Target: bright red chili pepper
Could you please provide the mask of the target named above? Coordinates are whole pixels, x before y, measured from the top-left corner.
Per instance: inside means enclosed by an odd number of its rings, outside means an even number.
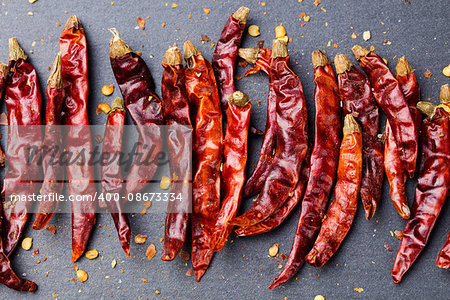
[[[163,125],[163,109],[161,101],[154,91],[155,87],[151,73],[143,59],[138,55],[121,39],[117,30],[113,28],[110,31],[114,34],[110,41],[110,63],[117,82],[124,99],[126,107],[130,114],[139,132],[139,141],[137,151],[141,156],[137,155],[129,173],[126,178],[125,195],[142,191],[148,184],[158,168],[158,156],[161,151],[163,143],[161,129],[159,125]],[[144,161],[140,161],[142,157]]]
[[[341,146],[338,170],[338,177],[334,192],[335,198],[329,208],[319,234],[312,249],[306,257],[307,262],[317,267],[323,266],[331,257],[336,252],[351,226],[356,212],[362,176],[362,143],[361,128],[351,114],[345,116],[343,132],[345,132]]]
[[[307,112],[306,103],[301,83],[298,77],[290,67],[288,53],[286,44],[279,40],[274,40],[272,51],[272,61],[269,73],[277,101],[276,108],[276,152],[271,166],[270,171],[262,191],[255,202],[249,210],[242,215],[231,220],[229,224],[240,226],[249,226],[261,222],[267,218],[280,207],[281,207],[294,190],[299,179],[300,169],[303,161],[306,155],[308,138],[307,133]]]
[[[405,273],[415,261],[425,246],[439,214],[445,202],[450,186],[450,109],[444,105],[436,107],[435,105],[425,102],[418,102],[417,108],[428,116],[422,123],[420,136],[421,142],[421,155],[418,181],[415,192],[415,198],[411,212],[411,218],[406,221],[401,242],[392,269],[392,278],[395,283],[399,283]],[[450,93],[444,94],[441,89],[441,103],[448,103],[450,100]]]
[[[248,8],[244,7],[240,7],[237,11],[232,14],[229,18],[223,29],[219,39],[216,45],[214,54],[211,62],[214,70],[218,87],[221,102],[222,112],[225,113],[228,106],[228,99],[236,90],[234,84],[234,69],[239,47],[244,30],[247,18],[250,12]]]
[[[276,287],[292,278],[304,264],[306,255],[310,251],[319,232],[325,212],[326,205],[330,196],[333,185],[336,179],[336,171],[338,166],[341,128],[341,113],[337,82],[329,60],[321,51],[314,51],[312,56],[314,69],[316,87],[315,92],[315,136],[314,147],[311,154],[311,167],[308,184],[302,202],[301,212],[298,223],[291,251],[286,264],[282,271],[269,287],[270,290]]]
[[[63,124],[68,125],[64,143],[67,151],[76,157],[81,153],[90,153],[92,149],[91,136],[87,111],[88,94],[89,90],[87,52],[87,43],[83,27],[79,19],[73,15],[68,20],[59,41],[59,46],[61,54],[61,71],[63,86],[63,97],[64,101],[63,108],[64,113]],[[84,252],[95,221],[95,214],[97,205],[97,201],[71,201],[72,213],[72,261],[75,262]],[[96,188],[94,180],[94,170],[92,166],[81,158],[77,162],[66,166],[69,194],[75,197],[80,196],[88,196],[95,200]]]
[[[54,194],[61,195],[64,183],[64,170],[62,166],[54,161],[55,155],[62,151],[62,135],[61,131],[63,98],[61,72],[61,53],[58,53],[56,57],[48,80],[46,94],[47,94],[46,119],[45,135],[43,145],[44,151],[43,158],[44,180],[41,189],[41,195],[50,195]],[[58,199],[52,199],[46,200],[44,197],[44,201],[40,201],[39,209],[33,224],[33,229],[40,230],[46,226],[52,217],[58,206]],[[50,150],[56,146],[54,151]]]
[[[42,179],[42,171],[38,163],[37,155],[29,162],[28,150],[34,147],[38,150],[42,143],[41,122],[41,116],[40,112],[42,99],[37,74],[33,66],[29,61],[25,53],[15,38],[10,38],[9,43],[9,70],[6,81],[5,99],[8,118],[8,138],[7,149],[8,169],[4,179],[2,194],[3,201],[5,201],[3,231],[4,252],[8,257],[16,246],[18,242],[28,217],[28,211],[33,201],[19,201],[11,203],[13,194],[28,196],[39,191],[40,186],[37,180]]]
[[[410,211],[407,200],[405,189],[405,182],[407,177],[398,154],[397,145],[388,121],[387,121],[385,132],[385,159],[384,164],[387,177],[390,187],[390,195],[395,208],[402,218],[407,219],[410,217]],[[417,130],[419,130],[421,121],[421,113],[417,110],[416,105],[420,98],[420,89],[413,70],[407,59],[403,57],[398,60],[396,68],[396,77],[399,83],[409,107],[409,109]],[[418,138],[418,131],[415,136]]]
[[[439,268],[443,268],[448,269],[450,268],[450,233],[449,231],[446,242],[440,252],[437,259],[436,264]]]
[[[193,197],[192,201],[193,211],[191,218],[192,228],[192,264],[198,282],[204,274],[212,258],[214,251],[214,229],[220,207],[220,166],[222,162],[223,148],[222,115],[217,87],[211,63],[204,58],[199,50],[188,40],[184,45],[184,57],[187,63],[185,71],[186,81],[186,87],[188,94],[191,115],[191,119],[194,124],[193,159]]]
[[[174,259],[184,244],[186,239],[186,235],[189,218],[189,209],[191,204],[192,184],[190,176],[192,165],[190,158],[191,152],[188,139],[192,136],[192,130],[189,109],[188,97],[185,84],[185,75],[183,65],[183,58],[179,49],[175,45],[167,50],[164,56],[162,63],[164,70],[162,75],[161,84],[162,99],[164,108],[164,119],[167,126],[167,137],[169,154],[170,172],[172,178],[171,193],[182,196],[182,201],[170,201],[168,202],[162,260],[170,261]]]
[[[245,170],[247,159],[248,136],[251,108],[251,103],[249,97],[244,93],[237,91],[232,94],[228,100],[227,123],[224,144],[224,156],[225,160],[222,169],[222,191],[224,196],[214,230],[215,241],[214,250],[219,251],[223,249],[225,243],[233,228],[228,222],[235,217],[240,205],[245,177]]]
[[[377,105],[372,93],[371,84],[363,72],[356,68],[348,58],[343,54],[338,54],[334,60],[338,76],[339,92],[343,105],[343,110],[344,114],[355,114],[362,127],[362,134],[364,150],[363,153],[363,174],[360,195],[364,207],[366,220],[370,220],[374,215],[381,199],[381,192],[383,180],[383,143],[378,139],[379,127],[379,114]]]
[[[105,157],[119,157],[122,147],[122,141],[125,122],[125,109],[123,100],[117,97],[113,102],[107,119],[103,141],[103,159],[109,160]],[[127,214],[123,212],[122,201],[116,201],[112,199],[109,201],[104,201],[111,214],[123,249],[128,257],[130,257],[130,242],[131,232],[129,220]],[[116,160],[109,163],[102,164],[101,172],[102,184],[102,192],[105,198],[109,195],[120,194],[123,189],[123,179],[120,165]]]
[[[386,114],[394,136],[398,146],[399,155],[405,169],[411,178],[414,176],[417,154],[418,145],[417,140],[417,131],[406,100],[403,94],[398,81],[393,75],[382,59],[376,54],[356,44],[352,49],[361,67],[368,76],[373,88],[373,93],[376,100]]]

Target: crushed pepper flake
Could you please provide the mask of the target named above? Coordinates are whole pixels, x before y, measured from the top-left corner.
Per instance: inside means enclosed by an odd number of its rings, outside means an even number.
[[[314,4],[316,7],[320,5],[321,1],[319,0],[315,0],[314,3]]]
[[[156,249],[154,244],[150,244],[147,249],[145,254],[148,259],[149,260],[151,261],[153,257],[154,257],[156,253]]]
[[[212,41],[211,40],[207,35],[203,34],[201,34],[201,39],[199,40],[206,42]]]
[[[192,267],[191,269],[190,267],[186,273],[187,278],[188,277],[192,277],[193,275]]]
[[[171,8],[175,8],[179,6],[177,5],[179,4],[173,3],[171,7]]]
[[[135,243],[140,244],[144,244],[146,241],[148,237],[147,235],[139,234],[138,233],[135,237]]]
[[[401,240],[403,236],[403,232],[399,230],[395,230],[394,232],[394,236],[398,239]]]
[[[210,9],[206,8],[203,8],[203,11],[206,12],[204,13],[208,15],[210,13]]]
[[[430,77],[431,79],[432,75],[431,71],[427,69],[425,73],[424,74],[425,78],[429,79]]]
[[[387,251],[392,252],[393,250],[391,246],[387,244],[384,244],[384,247]]]
[[[141,17],[137,17],[137,20],[136,21],[140,28],[143,30],[145,29],[145,19]]]
[[[363,292],[365,290],[362,288],[354,288],[355,291],[359,293]]]
[[[351,36],[352,39],[356,39],[357,37],[357,35],[353,32]]]
[[[321,7],[321,10],[326,13],[328,11],[323,7]]]
[[[50,225],[46,227],[46,230],[52,234],[56,234],[56,226],[54,225]]]

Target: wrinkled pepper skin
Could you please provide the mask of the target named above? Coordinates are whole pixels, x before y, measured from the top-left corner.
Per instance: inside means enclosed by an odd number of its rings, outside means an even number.
[[[361,125],[364,151],[363,152],[363,171],[360,195],[363,205],[366,219],[369,220],[373,217],[380,203],[384,171],[383,164],[383,144],[378,137],[379,129],[379,111],[372,93],[371,84],[363,72],[356,68],[344,54],[340,54],[335,57],[335,64],[338,75],[339,94],[343,103],[343,114],[357,114],[357,120]]]
[[[436,264],[439,268],[449,269],[450,267],[450,233],[449,231],[446,242],[440,252],[437,259]]]
[[[294,190],[299,179],[300,169],[307,152],[308,135],[307,132],[307,112],[306,103],[302,86],[299,78],[290,67],[286,44],[279,40],[274,40],[273,44],[271,65],[269,73],[277,100],[276,109],[276,151],[269,174],[262,190],[254,204],[242,215],[231,220],[229,224],[240,226],[250,226],[259,223],[267,218],[285,203],[289,196]]]
[[[58,53],[54,63],[48,80],[46,94],[47,94],[46,117],[45,137],[43,143],[44,149],[51,149],[56,146],[55,152],[45,152],[42,163],[44,174],[44,180],[41,189],[41,195],[50,195],[53,193],[60,195],[63,188],[65,175],[63,166],[54,163],[54,154],[58,155],[63,151],[62,146],[62,134],[60,125],[62,125],[62,118],[63,96],[61,73],[61,53]],[[39,209],[32,227],[36,230],[40,230],[47,226],[58,206],[58,201],[52,200],[40,201]]]
[[[403,232],[403,236],[392,269],[392,278],[395,283],[399,283],[406,272],[412,265],[424,248],[440,212],[445,202],[450,186],[450,133],[449,122],[450,114],[446,113],[443,108],[438,107],[432,117],[428,117],[422,122],[420,138],[421,140],[421,155],[418,181],[415,192],[415,198],[411,212],[411,218],[407,220]]]
[[[219,39],[216,45],[214,54],[211,61],[218,87],[221,103],[222,110],[223,114],[226,114],[228,105],[228,98],[236,91],[234,83],[234,69],[242,36],[245,28],[246,21],[250,11],[247,7],[241,7],[230,16],[222,31]]]
[[[344,135],[340,152],[338,171],[338,177],[334,192],[335,198],[329,208],[319,234],[312,249],[306,257],[307,262],[317,267],[323,266],[337,250],[350,229],[352,223],[357,209],[358,198],[362,177],[362,142],[361,129],[352,115],[347,115],[344,124]]]
[[[108,154],[114,157],[117,153],[121,153],[122,147],[123,134],[125,123],[125,109],[123,101],[121,98],[116,98],[111,105],[111,109],[108,115],[102,145],[103,157],[107,157]],[[127,214],[123,212],[123,200],[116,201],[113,198],[109,201],[104,201],[111,214],[118,234],[121,245],[126,255],[130,258],[130,244],[131,232],[129,220]],[[112,195],[121,193],[123,189],[123,185],[124,181],[122,175],[120,165],[116,160],[111,163],[102,164],[101,171],[101,185],[104,198],[108,194]]]
[[[188,95],[191,117],[194,127],[193,152],[193,169],[194,175],[192,188],[193,192],[192,206],[193,212],[191,217],[192,233],[192,263],[196,276],[197,282],[201,279],[211,261],[214,251],[214,229],[220,208],[220,192],[221,188],[220,175],[220,166],[222,162],[223,148],[222,115],[217,87],[211,63],[205,59],[197,48],[188,41],[184,45],[184,56],[188,66],[185,70],[186,82],[186,87]]]
[[[110,61],[113,72],[125,102],[126,107],[139,132],[139,139],[137,152],[142,154],[142,159],[145,163],[137,161],[141,159],[137,156],[126,178],[125,189],[125,195],[141,192],[148,184],[158,168],[158,154],[161,152],[163,143],[162,136],[162,131],[159,125],[163,125],[163,111],[162,102],[156,94],[152,75],[143,59],[133,51],[120,37],[116,29],[111,29],[113,36],[110,41]]]
[[[10,38],[9,43],[10,53],[9,70],[6,81],[5,101],[8,118],[8,136],[7,151],[8,169],[5,175],[2,196],[5,205],[3,213],[3,248],[5,256],[9,256],[16,246],[21,235],[28,217],[28,213],[33,201],[18,201],[13,205],[9,196],[15,193],[19,195],[30,195],[39,192],[40,185],[38,180],[42,180],[42,170],[38,163],[38,155],[28,162],[28,147],[41,147],[42,139],[41,126],[41,104],[42,100],[36,71],[24,52],[20,47],[15,38]]]
[[[402,218],[407,219],[410,217],[410,211],[405,190],[405,184],[407,177],[407,175],[401,163],[397,148],[397,144],[390,125],[387,121],[385,132],[385,159],[384,163],[386,175],[390,186],[390,195],[395,208]],[[421,121],[421,113],[417,110],[416,105],[420,98],[420,88],[412,68],[405,57],[400,58],[396,67],[396,76],[409,107],[410,112],[417,130],[419,130]],[[416,134],[416,138],[418,138],[418,131]]]
[[[311,155],[311,169],[307,186],[302,202],[300,215],[291,251],[286,264],[281,272],[268,288],[273,289],[292,278],[298,272],[305,262],[305,257],[312,247],[321,227],[327,203],[330,197],[331,191],[336,179],[336,171],[338,166],[341,129],[341,115],[340,100],[338,94],[338,87],[333,70],[329,61],[321,51],[314,51],[313,56],[315,80],[315,137],[314,146]]]
[[[76,16],[71,16],[65,26],[59,41],[59,46],[61,54],[61,72],[63,84],[63,96],[64,100],[63,109],[64,113],[63,124],[68,125],[64,143],[66,149],[76,157],[78,153],[84,151],[89,154],[92,150],[92,144],[87,109],[89,86],[88,76],[87,45],[85,34],[81,23]],[[96,188],[94,178],[94,171],[93,166],[87,163],[74,163],[67,166],[68,191],[72,195],[88,195],[94,200],[90,201],[72,201],[72,261],[75,262],[84,253],[91,232],[95,222],[95,215],[97,204],[95,200]]]
[[[6,84],[6,79],[8,71],[8,66],[0,62],[0,101],[2,101],[4,97],[5,90]],[[4,167],[6,158],[5,159],[5,154],[0,144],[0,167]]]
[[[391,72],[388,67],[378,55],[360,46],[356,45],[352,49],[361,67],[367,75],[372,85],[374,97],[385,113],[398,147],[399,155],[405,170],[410,177],[414,176],[418,148],[417,137],[417,130],[406,100],[403,94],[398,81]]]
[[[166,125],[170,125],[167,129],[167,140],[169,153],[170,173],[172,180],[176,180],[171,185],[171,193],[182,195],[182,201],[169,201],[165,223],[165,231],[162,260],[169,261],[174,259],[184,244],[186,239],[186,235],[189,219],[189,210],[191,206],[192,183],[191,178],[191,150],[188,145],[186,129],[189,129],[190,136],[192,136],[192,130],[189,109],[188,97],[185,84],[185,77],[182,54],[177,47],[171,47],[166,52],[163,59],[162,65],[164,69],[162,75],[161,86],[162,98],[164,109],[164,118]],[[185,128],[183,131],[181,125]]]

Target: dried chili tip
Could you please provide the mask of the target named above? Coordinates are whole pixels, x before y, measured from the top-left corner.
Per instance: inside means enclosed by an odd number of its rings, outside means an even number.
[[[250,102],[250,100],[249,96],[244,93],[240,91],[235,91],[228,99],[228,100],[230,103],[239,107],[242,107],[246,105]]]
[[[50,88],[61,89],[62,87],[61,67],[61,52],[58,52],[55,59],[48,79],[47,83]]]
[[[163,67],[165,65],[172,65],[170,66],[181,65],[183,62],[183,57],[180,50],[179,49],[175,43],[174,46],[170,47],[169,48],[165,53],[163,57],[162,63]]]
[[[348,57],[344,54],[339,54],[335,56],[334,61],[335,66],[337,75],[338,74],[341,74],[347,71],[351,71],[350,70],[353,65],[353,64]]]
[[[188,39],[184,44],[183,46],[184,58],[187,61],[193,56],[201,55],[201,53]]]
[[[288,52],[287,45],[283,40],[278,39],[274,39],[272,45],[272,52],[271,57],[274,58],[280,57],[283,58],[288,56]]]
[[[345,117],[344,122],[343,133],[344,135],[356,133],[361,133],[361,128],[352,114],[347,114]]]
[[[110,112],[117,111],[115,110],[125,111],[125,107],[123,99],[119,97],[117,97],[112,103]]]
[[[250,9],[246,7],[242,6],[237,11],[233,13],[233,17],[237,20],[242,24],[246,24],[247,19],[250,12]]]
[[[320,66],[322,66],[329,65],[330,63],[329,59],[327,57],[321,50],[316,50],[312,52],[312,62],[314,69]]]
[[[363,57],[367,56],[370,52],[371,51],[359,45],[355,45],[352,49],[353,52],[357,60],[359,60]]]
[[[12,61],[18,61],[19,59],[26,60],[28,57],[25,53],[24,51],[19,45],[16,38],[10,38],[9,41],[9,60]]]
[[[405,57],[401,57],[398,61],[395,70],[396,72],[396,76],[400,76],[409,74],[413,72],[413,70],[409,62]]]
[[[65,25],[63,30],[66,31],[72,29],[76,30],[83,29],[81,22],[76,15],[72,15],[68,20]]]
[[[132,52],[132,50],[120,37],[119,33],[116,28],[110,28],[109,30],[113,35],[114,36],[110,39],[109,46],[109,54],[111,58],[121,57],[131,52]]]
[[[259,49],[257,48],[240,48],[238,51],[238,56],[245,60],[246,62],[250,64],[255,65],[257,61],[257,57],[259,52]]]

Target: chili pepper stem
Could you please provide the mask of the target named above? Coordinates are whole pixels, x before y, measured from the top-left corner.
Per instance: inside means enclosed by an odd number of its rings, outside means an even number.
[[[61,66],[61,52],[58,52],[58,53],[54,61],[49,77],[47,82],[50,88],[54,88],[58,89],[62,88]]]
[[[65,25],[63,31],[69,30],[73,28],[75,30],[83,29],[83,27],[80,21],[77,17],[76,15],[72,15],[68,20]]]
[[[114,36],[110,39],[109,46],[110,49],[109,54],[111,58],[121,57],[131,52],[132,52],[132,50],[130,46],[123,41],[120,37],[119,33],[116,28],[110,28],[109,30],[113,35]]]
[[[345,54],[339,54],[335,56],[334,61],[335,66],[337,75],[338,74],[341,74],[347,71],[350,71],[353,64],[348,58]]]
[[[250,102],[250,98],[247,95],[240,91],[236,91],[230,96],[228,100],[230,103],[235,105],[239,107],[243,107],[244,106]]]
[[[416,106],[419,111],[426,115],[431,119],[434,115],[436,109],[436,105],[435,105],[432,103],[423,101],[419,101]]]
[[[278,39],[274,39],[272,45],[272,58],[282,57],[280,58],[287,57],[288,55],[288,51],[287,44],[283,41]]]
[[[450,101],[450,88],[449,84],[444,84],[446,85],[441,86],[440,93],[440,99],[441,103],[449,103]]]
[[[7,65],[2,63],[1,61],[0,63],[0,68],[1,76],[5,79],[7,75],[8,71],[8,67]]]
[[[396,76],[401,76],[409,74],[413,72],[413,70],[410,64],[406,58],[405,57],[401,57],[398,61],[398,62],[395,69],[396,71]]]
[[[247,62],[253,65],[255,65],[257,61],[257,56],[259,52],[259,49],[257,48],[240,48],[238,51],[238,56],[245,60]]]
[[[241,24],[246,24],[247,19],[250,12],[250,9],[246,7],[242,6],[237,11],[233,13],[233,17],[238,20]]]
[[[320,66],[324,66],[330,64],[330,63],[329,59],[325,56],[321,50],[316,50],[312,52],[312,62],[314,69]]]
[[[169,48],[165,53],[162,62],[162,64],[174,66],[177,65],[181,65],[183,62],[183,58],[181,53],[175,43],[174,46]]]
[[[352,114],[347,114],[345,117],[344,121],[344,125],[343,130],[344,135],[355,133],[361,133],[361,128],[355,119]]]
[[[194,56],[199,55],[202,53],[188,40],[183,44],[184,59],[185,59],[187,63],[191,57]]]
[[[109,113],[110,113],[116,110],[125,111],[124,102],[122,98],[118,97],[112,102],[111,107],[111,109]]]
[[[368,55],[370,52],[369,50],[359,45],[355,45],[352,49],[353,52],[357,60],[359,60],[363,57]]]
[[[25,60],[28,58],[24,51],[19,45],[16,38],[10,38],[9,41],[9,60],[12,61],[17,61],[20,59]]]

